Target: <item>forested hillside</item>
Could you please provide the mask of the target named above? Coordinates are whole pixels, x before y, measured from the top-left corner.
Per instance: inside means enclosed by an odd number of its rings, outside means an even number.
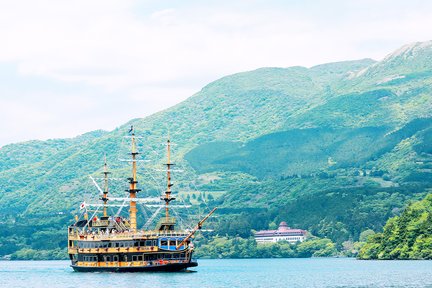
[[[97,190],[89,187],[88,174],[99,177],[104,153],[115,177],[128,175],[129,169],[118,160],[127,157],[124,140],[130,125],[134,125],[138,135],[142,136],[139,147],[142,157],[152,161],[139,169],[160,169],[164,155],[163,143],[169,133],[174,145],[174,161],[189,172],[175,174],[177,197],[198,207],[220,206],[219,215],[211,225],[215,232],[207,237],[219,235],[249,237],[254,230],[266,228],[273,223],[284,220],[291,226],[308,230],[317,236],[330,238],[340,249],[345,241],[357,241],[361,232],[370,229],[379,232],[388,218],[398,215],[410,200],[417,200],[425,196],[432,187],[432,42],[406,45],[379,62],[369,59],[325,64],[313,67],[265,68],[228,76],[211,83],[182,103],[145,118],[132,120],[110,132],[95,131],[72,139],[36,141],[6,145],[0,150],[0,254],[6,255],[21,249],[49,249],[64,248],[66,235],[62,229],[70,222],[84,196]],[[154,181],[147,174],[139,179],[143,195],[157,195],[164,180],[162,175]]]
[[[359,258],[362,259],[432,259],[432,194],[429,194],[425,199],[410,204],[403,212],[400,216],[393,217],[387,221],[382,233],[378,233],[370,236],[367,242],[360,251]]]

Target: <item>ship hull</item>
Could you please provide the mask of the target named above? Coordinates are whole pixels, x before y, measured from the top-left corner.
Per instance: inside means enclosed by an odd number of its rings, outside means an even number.
[[[184,270],[190,267],[194,267],[198,266],[198,262],[190,262],[188,263],[176,263],[164,265],[152,266],[118,267],[91,267],[71,265],[74,271],[79,272],[176,272]]]

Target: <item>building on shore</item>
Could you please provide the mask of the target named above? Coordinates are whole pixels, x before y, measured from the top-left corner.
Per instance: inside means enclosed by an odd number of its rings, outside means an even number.
[[[258,244],[263,243],[275,243],[279,241],[286,241],[290,243],[295,243],[304,241],[306,238],[306,231],[301,229],[292,229],[288,226],[286,222],[281,222],[277,230],[265,230],[259,231],[255,233],[255,239]]]

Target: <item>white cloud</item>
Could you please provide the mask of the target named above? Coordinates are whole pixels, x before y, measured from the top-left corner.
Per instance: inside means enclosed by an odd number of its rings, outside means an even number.
[[[8,87],[8,91],[14,95],[15,103],[6,102],[7,94],[0,95],[0,121],[4,123],[14,121],[19,135],[0,138],[0,144],[26,139],[72,136],[95,128],[111,129],[134,117],[142,117],[185,99],[209,82],[225,75],[266,66],[285,67],[295,65],[310,66],[327,62],[370,57],[378,59],[407,42],[429,40],[432,22],[430,1],[340,1],[252,1],[184,2],[94,0],[90,1],[19,0],[0,2],[0,70],[3,63],[15,63],[15,87]],[[21,104],[28,109],[26,115],[32,115],[37,121],[18,121],[5,107]],[[56,88],[42,84],[30,91],[22,91],[31,79],[48,79]],[[40,105],[26,106],[37,98]],[[102,106],[107,116],[96,113]],[[30,128],[33,134],[23,137]],[[42,123],[46,129],[37,129]],[[56,102],[55,108],[51,104],[54,98]],[[79,117],[80,121],[68,122]]]

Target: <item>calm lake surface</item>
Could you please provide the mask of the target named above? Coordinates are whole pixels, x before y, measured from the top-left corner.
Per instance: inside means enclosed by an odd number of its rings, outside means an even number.
[[[317,258],[315,259],[237,259],[215,260],[199,260],[199,266],[190,269],[197,272],[157,273],[82,273],[74,272],[69,266],[69,261],[0,261],[0,287],[75,287],[129,287],[274,287],[432,287],[432,261],[361,261],[345,258]]]

